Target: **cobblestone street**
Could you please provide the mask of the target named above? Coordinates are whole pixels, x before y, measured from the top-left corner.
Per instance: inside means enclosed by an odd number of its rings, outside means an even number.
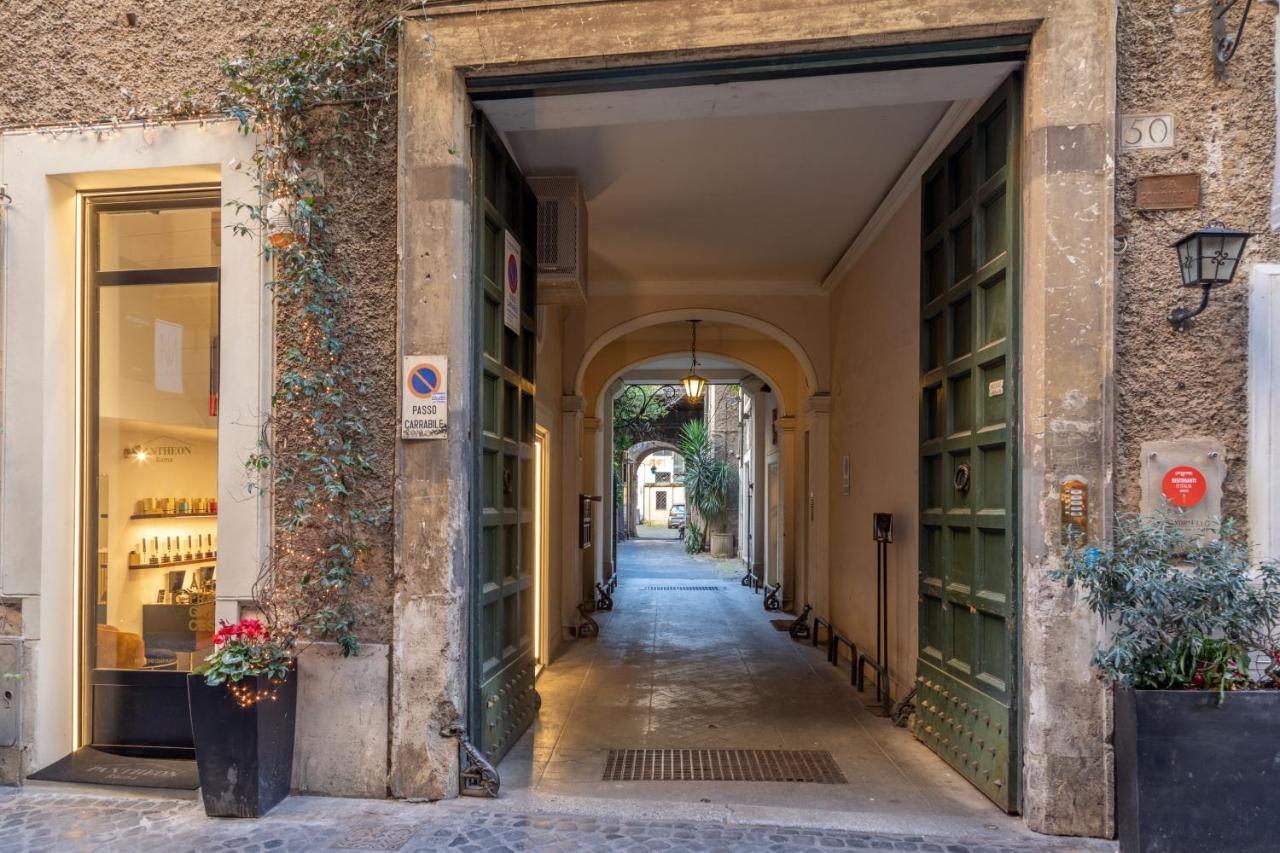
[[[736,822],[684,821],[542,813],[503,809],[500,803],[469,801],[429,804],[305,797],[291,797],[263,820],[209,820],[196,801],[78,795],[0,789],[0,853],[35,851],[269,851],[355,850],[360,851],[601,851],[731,851],[889,850],[943,853],[1113,850],[1114,846],[1100,842],[1057,839],[1002,841],[985,839],[873,833],[762,825]]]

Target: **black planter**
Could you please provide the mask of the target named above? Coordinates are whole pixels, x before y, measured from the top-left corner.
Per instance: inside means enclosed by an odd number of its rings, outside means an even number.
[[[1169,853],[1215,851],[1275,851],[1278,844],[1273,820],[1280,811],[1280,690],[1229,692],[1220,706],[1217,692],[1115,689],[1115,757],[1119,838],[1122,853]]]
[[[248,707],[242,707],[232,696],[226,685],[208,686],[203,676],[192,674],[187,678],[197,763],[206,813],[210,816],[256,818],[264,815],[290,793],[295,735],[297,672],[292,672],[282,684],[271,686],[265,676],[240,681],[239,685],[254,691],[274,690],[275,699],[264,699]]]

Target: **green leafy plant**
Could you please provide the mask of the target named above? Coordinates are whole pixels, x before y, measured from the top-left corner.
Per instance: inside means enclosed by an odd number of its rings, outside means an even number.
[[[704,530],[695,522],[689,520],[686,524],[685,541],[686,550],[690,553],[698,553],[703,549],[704,539]]]
[[[251,488],[271,489],[278,527],[272,555],[260,573],[254,596],[277,642],[292,651],[314,638],[333,639],[347,656],[357,651],[358,591],[371,583],[365,568],[371,531],[385,526],[390,520],[390,503],[367,487],[374,472],[365,399],[371,384],[353,350],[355,324],[351,309],[352,276],[336,249],[332,228],[340,215],[324,183],[322,167],[327,162],[347,167],[385,138],[395,95],[395,67],[388,51],[398,32],[398,16],[364,29],[332,24],[314,27],[297,43],[270,55],[250,54],[221,64],[227,86],[217,107],[256,140],[252,165],[258,198],[234,203],[243,220],[234,226],[239,235],[266,234],[262,252],[274,273],[269,285],[276,305],[278,327],[290,329],[289,343],[279,354],[271,409],[258,450],[245,461]]]
[[[717,455],[705,423],[700,420],[687,422],[682,428],[677,446],[685,461],[684,485],[688,504],[705,523],[700,530],[691,516],[689,523],[689,533],[686,537],[686,549],[691,553],[699,553],[712,526],[723,520],[731,505],[730,496],[737,483],[737,473],[733,467]]]
[[[1229,519],[1223,522],[1219,539],[1195,538],[1178,525],[1173,514],[1149,518],[1123,514],[1116,519],[1112,544],[1104,548],[1090,547],[1070,550],[1063,567],[1052,574],[1071,588],[1081,588],[1090,607],[1108,627],[1108,638],[1093,656],[1093,663],[1108,682],[1144,689],[1197,689],[1226,691],[1245,687],[1280,687],[1280,635],[1276,630],[1280,617],[1280,564],[1270,560],[1253,562],[1248,544]]]

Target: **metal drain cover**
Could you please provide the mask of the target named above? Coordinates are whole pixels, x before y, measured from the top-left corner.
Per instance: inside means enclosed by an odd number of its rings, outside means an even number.
[[[724,590],[725,586],[697,585],[659,585],[655,586],[646,586],[641,588],[642,591],[719,591]]]
[[[824,750],[698,749],[621,749],[609,751],[602,777],[603,781],[721,781],[796,782],[830,784],[848,784],[846,779],[829,752]]]

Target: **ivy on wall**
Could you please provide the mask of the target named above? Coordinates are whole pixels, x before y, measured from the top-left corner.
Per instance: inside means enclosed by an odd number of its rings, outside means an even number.
[[[371,384],[352,352],[357,325],[351,314],[350,273],[336,249],[331,229],[340,214],[327,194],[321,167],[326,162],[352,167],[386,137],[395,100],[395,65],[390,49],[400,31],[398,15],[368,29],[316,26],[287,50],[222,62],[225,88],[219,95],[218,111],[235,119],[257,141],[252,164],[258,199],[233,203],[242,217],[234,229],[243,236],[264,231],[263,255],[273,273],[268,284],[275,304],[277,327],[290,329],[289,343],[279,351],[270,409],[259,448],[247,461],[253,489],[269,490],[274,502],[276,529],[272,550],[255,584],[254,597],[268,620],[296,648],[317,638],[335,641],[346,655],[357,651],[358,591],[371,583],[365,567],[372,532],[390,523],[390,502],[366,486],[374,473],[366,398]]]

